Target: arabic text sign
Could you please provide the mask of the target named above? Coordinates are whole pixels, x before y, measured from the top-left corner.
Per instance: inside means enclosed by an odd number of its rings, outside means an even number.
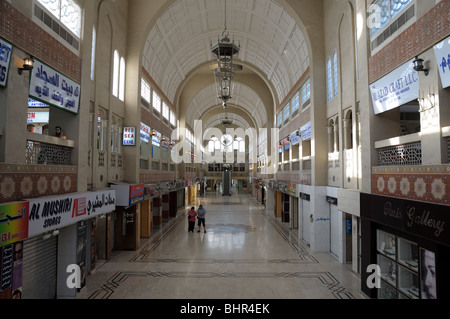
[[[450,87],[450,37],[445,39],[445,40],[434,46],[434,50],[438,67],[443,88]]]
[[[79,107],[81,90],[80,85],[41,62],[35,59],[33,70],[31,71],[29,93],[30,96],[35,99],[77,114]]]
[[[29,202],[17,202],[8,204],[0,205],[0,247],[9,244],[28,238],[28,218]]]
[[[370,87],[374,111],[375,114],[379,114],[393,109],[413,100],[418,99],[419,95],[419,79],[417,71],[415,71],[413,61],[411,60],[374,83]]]
[[[0,87],[5,87],[7,83],[8,73],[9,75],[9,70],[12,54],[12,50],[13,46],[12,45],[1,38],[0,39]]]
[[[112,212],[115,208],[115,190],[104,190],[104,191],[69,194],[61,196],[33,199],[29,201],[29,224],[28,233],[29,237],[52,230],[70,225],[82,220],[88,219],[101,214]]]

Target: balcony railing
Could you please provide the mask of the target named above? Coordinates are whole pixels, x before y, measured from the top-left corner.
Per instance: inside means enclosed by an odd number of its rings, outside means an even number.
[[[419,133],[415,133],[386,140],[375,142],[375,147],[378,152],[378,166],[395,166],[418,165],[422,165],[422,147],[420,135]]]
[[[74,146],[74,142],[70,140],[64,140],[50,136],[32,133],[28,133],[26,149],[26,164],[59,165],[72,166],[72,151]]]

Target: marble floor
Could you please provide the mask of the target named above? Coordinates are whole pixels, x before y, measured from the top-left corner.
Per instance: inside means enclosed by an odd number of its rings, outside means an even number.
[[[197,225],[194,233],[188,231],[187,215],[182,211],[147,239],[142,239],[140,249],[136,251],[114,251],[111,260],[98,266],[94,273],[88,276],[86,285],[78,295],[77,299],[365,299],[360,289],[360,276],[352,271],[348,266],[341,264],[328,253],[312,253],[306,245],[299,239],[296,231],[289,230],[289,226],[273,216],[273,212],[267,210],[251,196],[247,194],[237,194],[234,190],[232,196],[223,196],[213,193],[198,198],[196,205],[203,204],[207,212],[206,219],[206,232],[197,233]]]

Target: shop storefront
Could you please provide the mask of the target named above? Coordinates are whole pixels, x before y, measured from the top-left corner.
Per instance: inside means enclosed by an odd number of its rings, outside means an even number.
[[[0,226],[6,226],[10,229],[4,231],[1,227],[2,247],[2,253],[7,255],[2,260],[2,280],[1,298],[22,298],[26,299],[51,298],[67,298],[76,296],[76,290],[68,288],[66,284],[66,270],[68,265],[75,264],[81,268],[81,289],[86,283],[86,276],[95,268],[97,256],[97,242],[107,240],[96,232],[97,219],[115,210],[115,190],[108,189],[100,191],[81,193],[67,194],[59,196],[43,197],[0,207]],[[8,255],[14,252],[11,261]],[[102,246],[108,246],[103,241]],[[8,221],[2,224],[2,220]]]
[[[448,206],[361,193],[362,259],[362,270],[361,287],[362,291],[372,298],[385,299],[448,299],[450,295],[446,285],[450,282],[450,276],[448,272],[450,265],[450,232],[446,226],[450,221],[449,208]],[[381,271],[380,288],[367,286],[369,277],[373,272],[366,271],[369,265],[378,265]]]
[[[144,200],[144,184],[112,184],[111,187],[116,190],[117,198],[115,215],[114,220],[114,246],[115,250],[135,250],[139,248],[140,244],[140,216],[141,204]]]

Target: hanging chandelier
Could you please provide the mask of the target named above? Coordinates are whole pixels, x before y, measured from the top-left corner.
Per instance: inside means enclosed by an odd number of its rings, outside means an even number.
[[[218,42],[210,47],[211,51],[215,56],[215,62],[211,66],[211,70],[213,70],[214,74],[217,98],[221,100],[223,108],[225,108],[228,101],[232,98],[233,82],[235,75],[235,70],[242,70],[242,66],[233,64],[233,57],[238,54],[240,50],[240,46],[233,41],[230,40],[228,30],[227,32],[226,17],[226,0],[225,1],[225,24],[221,39],[218,38]]]

